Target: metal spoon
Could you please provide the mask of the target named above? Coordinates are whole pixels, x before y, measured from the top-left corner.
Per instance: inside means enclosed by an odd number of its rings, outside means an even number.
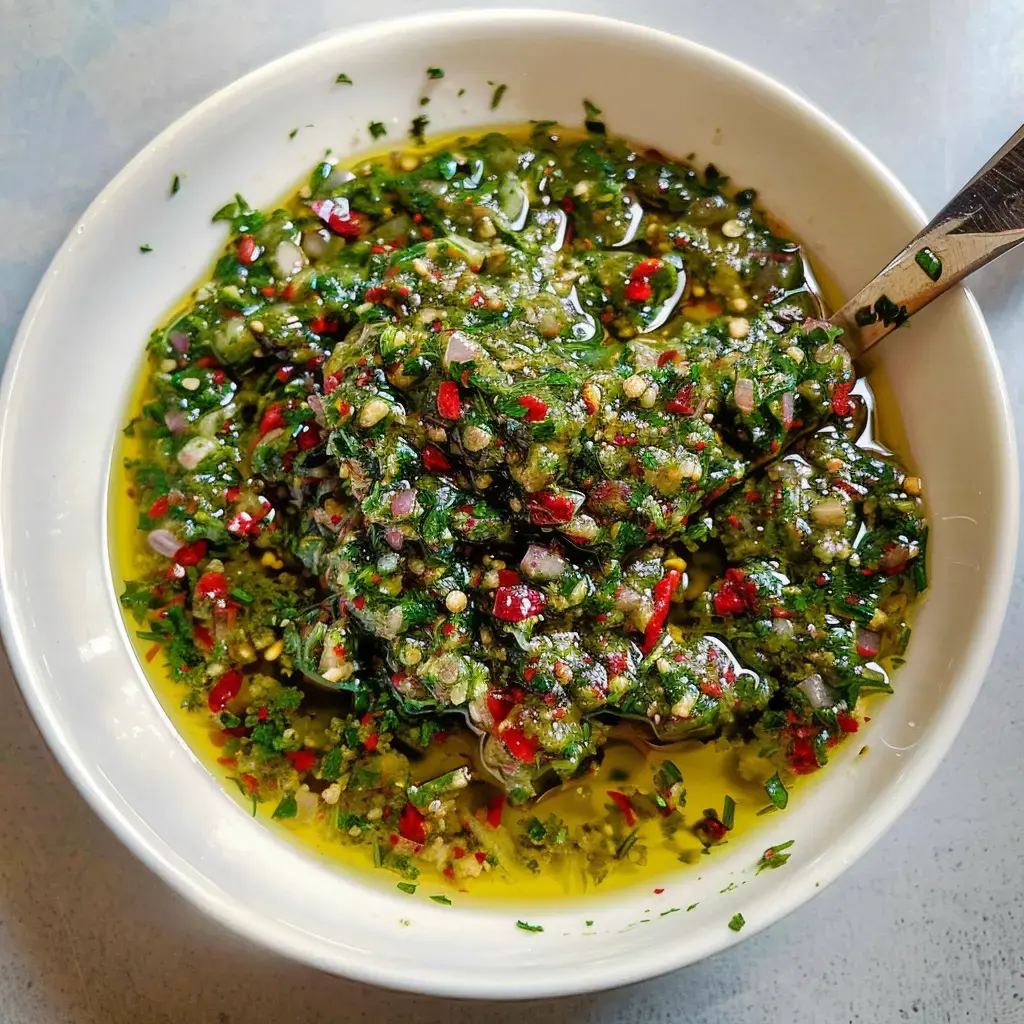
[[[929,223],[871,282],[830,317],[831,322],[844,330],[841,340],[856,359],[920,309],[971,273],[1024,240],[1024,130],[1023,126]]]

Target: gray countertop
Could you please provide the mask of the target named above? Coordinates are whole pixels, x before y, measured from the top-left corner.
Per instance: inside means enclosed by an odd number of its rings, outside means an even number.
[[[45,748],[0,657],[0,1008],[0,1020],[11,1024],[79,1022],[235,1024],[330,1021],[420,1022],[468,1019],[477,1022],[676,1022],[735,1024],[826,1022],[1024,1022],[1024,758],[1021,678],[1024,587],[1019,569],[1006,625],[985,689],[948,758],[903,820],[834,886],[776,926],[709,961],[652,982],[593,997],[524,1005],[476,1005],[392,994],[331,978],[259,951],[198,914],[124,850],[82,801]],[[145,142],[207,94],[276,55],[372,15],[373,6],[353,0],[314,0],[287,5],[265,0],[0,0],[0,361],[47,260],[95,193]],[[761,68],[810,98],[859,136],[932,212],[1024,121],[1024,5],[993,0],[790,0],[785,4],[748,0],[563,0],[549,5],[623,17],[688,36]],[[1018,251],[980,275],[974,286],[995,338],[1018,414],[1024,377],[1019,331],[1024,318],[1023,253]],[[424,12],[441,5],[423,0],[392,0],[392,13]]]

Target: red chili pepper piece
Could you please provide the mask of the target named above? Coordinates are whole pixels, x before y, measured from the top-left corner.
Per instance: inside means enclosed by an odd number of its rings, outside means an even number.
[[[544,491],[531,496],[528,501],[528,510],[531,522],[535,525],[546,526],[566,524],[571,521],[576,512],[577,504],[573,498],[567,495],[561,495],[548,491]]]
[[[521,581],[518,573],[514,570],[503,569],[498,571],[498,576],[499,586],[517,586]]]
[[[431,474],[445,473],[451,471],[451,465],[448,459],[436,446],[430,445],[426,445],[421,452],[421,458],[425,469]]]
[[[833,391],[831,404],[834,413],[839,416],[848,416],[852,411],[852,404],[850,401],[850,393],[853,386],[853,382],[844,382],[836,385]]]
[[[639,262],[630,275],[632,280],[647,280],[656,274],[663,268],[664,264],[662,260],[657,258],[647,258]]]
[[[370,751],[374,751],[377,749],[379,742],[379,737],[377,733],[372,733],[368,736],[367,736],[363,743],[365,750]]]
[[[205,556],[207,547],[207,542],[201,539],[179,549],[174,557],[174,561],[183,566],[194,566]]]
[[[488,693],[487,700],[487,706],[495,726],[501,723],[508,716],[514,705],[512,701],[503,695],[492,691]]]
[[[258,428],[260,437],[264,436],[271,431],[277,429],[286,427],[286,425],[280,405],[275,403],[267,407],[262,416]]]
[[[254,794],[258,791],[259,785],[258,780],[253,775],[246,773],[241,776],[241,780],[246,790],[250,794]]]
[[[167,496],[161,496],[154,501],[147,512],[147,517],[152,520],[159,519],[167,513],[169,506],[169,500]]]
[[[305,424],[297,438],[298,446],[300,450],[308,450],[319,445],[322,439],[319,426],[315,424]]]
[[[232,670],[221,676],[208,693],[208,707],[211,712],[218,713],[223,710],[239,693],[243,679],[242,674],[236,670]]]
[[[658,367],[660,368],[675,360],[678,356],[678,350],[674,349],[670,349],[661,353],[658,358]]]
[[[541,422],[546,418],[548,411],[548,405],[534,396],[530,395],[524,395],[518,399],[518,404],[527,410],[524,420],[527,422]]]
[[[304,750],[286,752],[286,756],[292,763],[294,768],[299,772],[309,771],[316,764],[317,756],[313,751],[302,749]]]
[[[695,410],[693,403],[693,384],[687,384],[677,392],[676,396],[667,402],[665,407],[668,412],[676,413],[684,415],[692,415]]]
[[[310,202],[310,208],[316,216],[330,228],[334,233],[346,238],[358,238],[367,233],[369,229],[369,219],[366,215],[351,210],[346,200],[337,200],[326,199]]]
[[[645,627],[644,640],[644,654],[648,653],[656,644],[662,633],[669,611],[671,598],[680,581],[680,574],[678,570],[673,569],[668,571],[662,579],[653,587],[653,612]]]
[[[427,837],[425,823],[425,817],[411,803],[407,803],[401,814],[398,824],[398,830],[401,836],[410,841],[419,844],[425,843]]]
[[[200,596],[212,599],[226,598],[227,594],[227,581],[225,575],[219,572],[206,572],[198,578],[196,585],[196,591]]]
[[[437,397],[437,407],[439,415],[447,419],[458,420],[461,415],[461,403],[458,387],[453,381],[445,381],[440,384]]]
[[[757,613],[759,603],[756,584],[749,580],[743,570],[731,568],[726,570],[722,584],[712,599],[715,612],[722,617],[745,612]]]
[[[813,743],[810,739],[802,737],[794,738],[789,760],[792,771],[797,774],[809,774],[815,771],[820,767],[817,760]]]
[[[513,757],[522,762],[527,763],[534,761],[539,745],[539,741],[533,737],[529,737],[518,727],[513,726],[505,729],[500,733],[500,738]]]
[[[499,586],[495,593],[493,614],[502,621],[519,622],[538,614],[543,610],[545,602],[543,593],[521,584],[514,586]]]
[[[491,828],[498,828],[501,824],[503,811],[506,803],[506,797],[502,793],[494,797],[489,803],[487,813],[487,821]]]
[[[252,264],[259,255],[260,248],[252,235],[246,234],[239,239],[236,244],[237,257],[240,263],[247,265]]]
[[[389,296],[389,292],[387,288],[383,286],[373,286],[367,290],[364,297],[365,301],[376,304],[382,302]]]
[[[625,817],[627,826],[631,828],[635,825],[637,819],[635,811],[628,796],[619,791],[609,790],[607,794],[621,811]]]
[[[710,817],[704,817],[697,827],[705,832],[709,840],[713,842],[720,842],[727,834],[729,830],[724,824],[716,818]]]
[[[193,632],[196,640],[204,647],[209,650],[213,648],[214,644],[214,640],[212,635],[206,627],[199,625],[193,625]]]

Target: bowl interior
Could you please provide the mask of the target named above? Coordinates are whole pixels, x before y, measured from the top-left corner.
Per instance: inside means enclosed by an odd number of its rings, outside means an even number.
[[[912,459],[925,480],[933,527],[930,543],[931,584],[895,695],[876,704],[863,744],[844,745],[825,775],[752,839],[665,883],[663,896],[635,890],[545,906],[475,904],[467,899],[449,908],[396,892],[392,882],[345,875],[282,840],[246,815],[182,744],[150,691],[121,626],[107,560],[106,488],[110,454],[146,337],[163,313],[203,273],[224,237],[209,215],[238,190],[255,206],[273,201],[329,148],[342,155],[368,146],[367,122],[380,119],[393,139],[404,138],[427,86],[426,66],[444,66],[445,79],[429,83],[431,132],[546,117],[579,124],[584,96],[602,108],[610,129],[673,153],[713,162],[760,199],[808,245],[843,293],[852,294],[923,223],[919,211],[881,167],[822,115],[766,79],[719,55],[665,35],[603,20],[567,15],[480,12],[372,26],[323,42],[264,68],[206,102],[154,141],[99,197],[65,243],[30,307],[8,366],[0,411],[0,576],[5,636],[23,691],[51,746],[83,793],[129,846],[189,898],[234,928],[282,952],[356,978],[419,991],[492,998],[562,994],[634,981],[692,961],[739,939],[725,924],[737,910],[747,918],[745,936],[788,912],[855,860],[906,805],[948,747],[980,684],[1003,616],[1012,565],[1017,489],[1012,433],[1000,376],[980,315],[964,292],[949,295],[884,344],[880,359],[902,417]],[[796,839],[786,870],[755,875],[754,864],[765,845]],[[640,102],[642,82],[658,82],[660,101]],[[491,82],[509,85],[500,106],[491,110]],[[516,930],[517,917],[544,925],[543,934]],[[183,177],[180,193],[166,199],[173,174]],[[695,904],[694,912],[659,916],[664,909]],[[343,70],[355,84],[333,84]]]

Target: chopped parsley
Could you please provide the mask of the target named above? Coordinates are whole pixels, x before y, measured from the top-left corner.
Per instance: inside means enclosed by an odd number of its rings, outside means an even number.
[[[378,121],[371,121],[368,125],[368,130],[373,139],[379,139],[387,134],[387,130],[384,124]]]
[[[745,925],[745,919],[741,913],[737,913],[729,920],[728,927],[735,932],[739,932]]]
[[[335,80],[335,84],[353,84],[352,79],[345,73],[341,73],[337,75]]]
[[[175,174],[172,179],[170,190],[171,197],[179,192],[181,185],[180,175]]]
[[[148,244],[141,244],[139,248],[140,253],[149,253],[153,251],[152,247]]]
[[[442,67],[427,67],[427,73],[428,77],[435,80],[445,78],[445,73]]]
[[[397,888],[403,892],[411,895],[415,893],[417,889],[417,884],[406,882],[397,882]]]
[[[498,108],[508,87],[507,84],[502,83],[497,85],[494,89],[489,107],[493,110]]]
[[[534,933],[543,932],[544,930],[543,926],[530,924],[520,920],[516,920],[516,927],[524,931]]]

